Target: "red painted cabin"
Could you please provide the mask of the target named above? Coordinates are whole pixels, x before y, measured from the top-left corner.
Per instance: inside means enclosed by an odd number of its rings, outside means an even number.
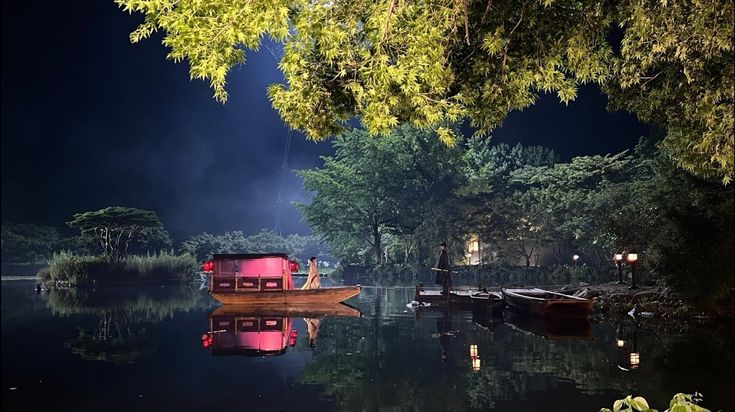
[[[287,255],[282,253],[267,253],[265,254],[215,254],[212,260],[204,263],[204,270],[212,273],[209,291],[218,293],[256,291],[273,291],[294,289],[292,273],[298,271],[298,263],[289,260]]]

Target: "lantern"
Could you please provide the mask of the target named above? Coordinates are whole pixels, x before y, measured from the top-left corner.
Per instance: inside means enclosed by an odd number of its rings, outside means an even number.
[[[299,264],[295,261],[292,260],[288,263],[290,263],[290,271],[293,272],[298,272],[299,270]]]

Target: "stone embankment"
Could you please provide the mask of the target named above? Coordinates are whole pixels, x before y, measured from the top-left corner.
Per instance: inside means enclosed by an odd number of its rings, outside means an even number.
[[[581,283],[566,286],[560,290],[561,292],[591,299],[593,300],[595,313],[599,315],[606,315],[615,316],[628,315],[638,318],[649,318],[668,319],[682,321],[690,320],[705,321],[720,317],[724,314],[711,311],[704,311],[677,295],[663,288],[656,286],[641,286],[636,289],[630,289],[628,284],[609,283],[592,285]]]

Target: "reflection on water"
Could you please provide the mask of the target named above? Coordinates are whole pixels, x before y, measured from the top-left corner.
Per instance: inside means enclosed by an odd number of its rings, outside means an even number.
[[[437,307],[416,310],[409,305],[415,291],[410,287],[368,287],[347,306],[270,310],[250,307],[220,306],[198,289],[171,285],[43,292],[36,296],[31,282],[2,282],[2,410],[181,410],[225,408],[241,405],[245,410],[266,411],[494,410],[498,411],[597,410],[630,393],[642,394],[653,404],[665,407],[674,392],[703,392],[709,409],[732,410],[733,358],[731,324],[718,329],[694,329],[679,333],[664,333],[628,318],[615,323],[548,323],[512,312],[493,314]]]

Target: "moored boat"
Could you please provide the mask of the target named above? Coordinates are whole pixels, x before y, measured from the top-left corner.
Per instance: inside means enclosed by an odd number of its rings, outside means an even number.
[[[313,289],[295,289],[292,274],[298,271],[298,264],[294,261],[290,261],[287,255],[282,253],[271,253],[267,254],[215,254],[212,260],[204,263],[204,271],[210,273],[209,291],[212,297],[225,304],[268,305],[294,305],[307,304],[338,303],[358,295],[361,290],[361,286],[328,287]]]
[[[536,288],[502,288],[501,291],[506,303],[509,307],[546,317],[586,317],[592,310],[592,301],[588,299],[578,297]]]
[[[471,307],[472,303],[471,295],[473,292],[469,290],[451,290],[448,295],[444,294],[441,290],[425,289],[422,284],[418,284],[415,289],[415,301],[420,302],[429,303],[433,305],[443,305],[447,304],[452,306]]]
[[[473,292],[470,294],[470,298],[473,309],[485,310],[491,312],[500,311],[504,305],[504,300],[502,294],[499,292],[483,290],[481,291]]]

